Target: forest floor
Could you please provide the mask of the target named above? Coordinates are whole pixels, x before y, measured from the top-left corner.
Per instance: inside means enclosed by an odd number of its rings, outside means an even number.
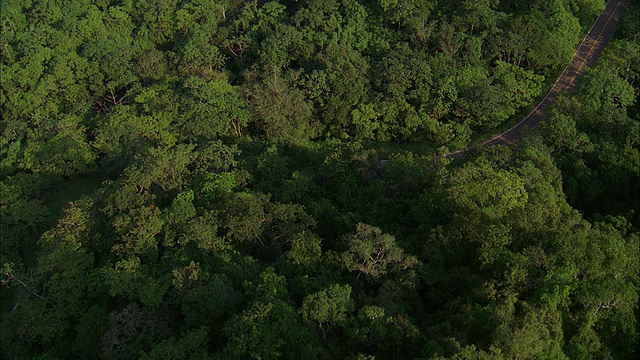
[[[467,151],[480,147],[500,144],[505,145],[513,144],[527,131],[533,129],[546,118],[546,112],[557,100],[558,96],[562,93],[570,94],[574,88],[576,82],[582,75],[586,67],[593,66],[606,45],[614,35],[620,17],[627,9],[628,0],[609,0],[603,11],[596,20],[569,63],[547,94],[530,113],[516,124],[507,130],[487,140],[446,155],[447,158],[453,159],[463,157]]]

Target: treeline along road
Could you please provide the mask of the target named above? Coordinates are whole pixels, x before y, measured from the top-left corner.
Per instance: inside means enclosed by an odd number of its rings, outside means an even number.
[[[466,152],[479,146],[487,146],[499,144],[511,144],[520,138],[524,129],[533,129],[546,118],[546,112],[550,105],[556,102],[559,93],[571,93],[576,83],[586,68],[596,63],[599,56],[606,45],[614,35],[620,16],[627,10],[628,0],[610,0],[603,11],[596,20],[569,63],[547,94],[533,110],[524,118],[515,125],[504,132],[488,140],[446,155],[447,158],[453,159],[463,157]]]

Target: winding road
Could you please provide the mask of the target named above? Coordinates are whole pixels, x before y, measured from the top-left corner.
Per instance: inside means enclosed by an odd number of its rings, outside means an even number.
[[[604,10],[595,21],[588,33],[574,54],[573,58],[556,81],[551,89],[536,107],[523,119],[508,130],[488,140],[458,151],[445,155],[446,158],[454,159],[463,157],[467,151],[480,147],[499,144],[508,145],[512,144],[520,138],[525,128],[532,129],[545,119],[547,109],[556,101],[559,93],[569,93],[573,90],[576,80],[580,78],[585,68],[595,63],[605,46],[612,38],[617,26],[620,16],[626,11],[628,0],[609,0]]]

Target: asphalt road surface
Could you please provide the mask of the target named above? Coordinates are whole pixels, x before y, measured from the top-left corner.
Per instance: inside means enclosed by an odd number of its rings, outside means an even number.
[[[467,151],[480,147],[499,144],[508,145],[512,144],[520,138],[524,129],[533,129],[546,118],[546,111],[557,99],[559,93],[571,93],[577,81],[581,76],[585,68],[595,64],[604,47],[612,38],[617,26],[620,16],[626,11],[628,0],[609,0],[604,10],[599,16],[578,48],[570,62],[548,93],[529,115],[508,130],[488,140],[464,149],[446,155],[447,158],[453,159],[463,157]]]

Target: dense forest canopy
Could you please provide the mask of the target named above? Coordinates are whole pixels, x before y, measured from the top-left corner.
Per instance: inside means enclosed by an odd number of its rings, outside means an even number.
[[[513,359],[636,359],[639,343],[640,141],[640,38],[640,8],[635,1],[596,66],[589,68],[571,96],[562,96],[540,129],[515,145],[479,148],[463,160],[452,162],[434,154],[394,153],[384,163],[370,142],[418,142],[443,151],[467,145],[478,134],[495,132],[537,102],[572,56],[580,40],[604,6],[604,0],[501,1],[497,0],[299,0],[283,1],[195,0],[4,0],[0,2],[1,114],[0,161],[1,357],[12,359],[236,359],[244,358],[337,359]]]

